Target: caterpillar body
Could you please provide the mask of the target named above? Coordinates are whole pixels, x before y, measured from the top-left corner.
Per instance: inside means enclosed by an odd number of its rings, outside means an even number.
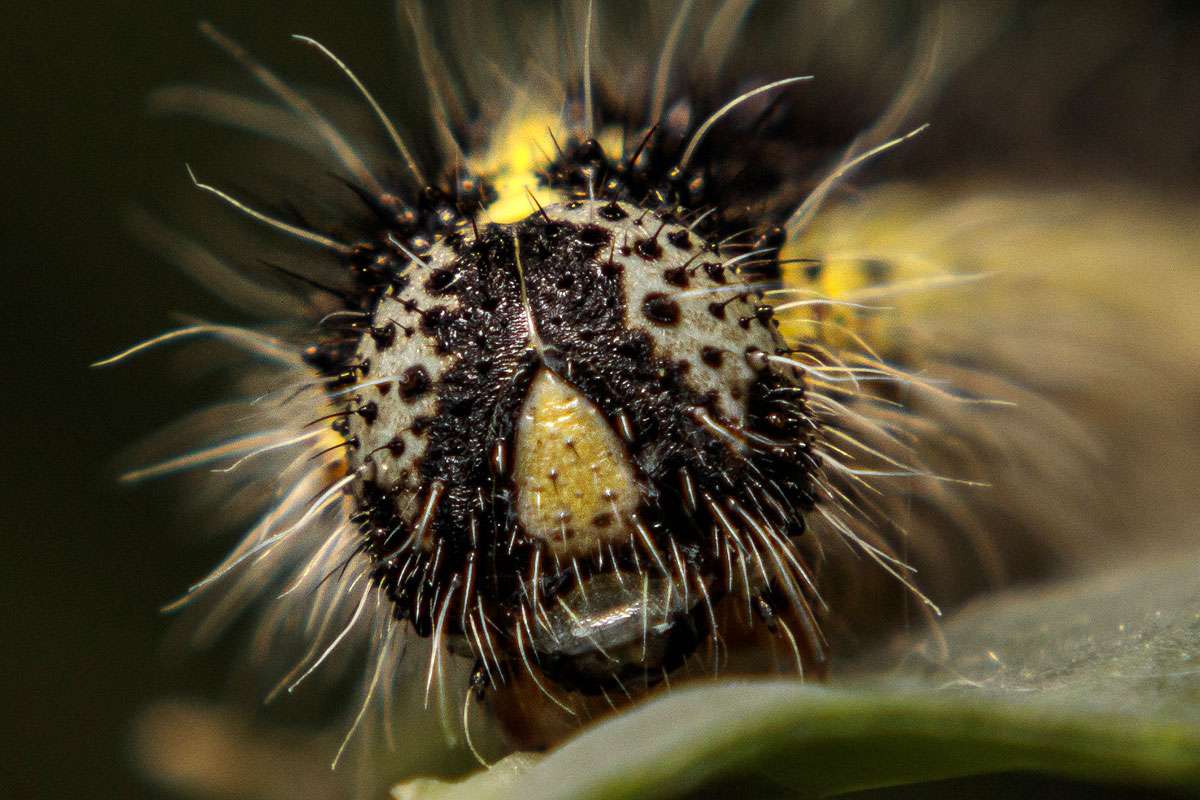
[[[686,37],[697,3],[683,2],[668,15],[659,45],[626,83],[612,67],[593,69],[595,33],[615,19],[581,2],[566,33],[530,24],[531,52],[545,52],[544,34],[578,57],[550,77],[533,68],[501,92],[487,93],[483,59],[447,65],[418,3],[401,3],[430,99],[430,132],[410,143],[349,66],[316,40],[298,36],[339,69],[386,137],[389,154],[369,158],[312,102],[210,24],[201,28],[277,102],[249,121],[246,107],[216,94],[188,93],[208,114],[330,156],[341,187],[355,203],[334,217],[270,212],[191,173],[195,186],[291,243],[270,269],[284,281],[252,280],[152,220],[142,226],[208,281],[232,288],[233,301],[289,323],[242,327],[197,322],[141,344],[111,361],[167,340],[213,335],[253,358],[242,415],[221,410],[214,444],[132,473],[139,479],[216,462],[238,482],[239,501],[266,506],[237,547],[181,601],[212,594],[221,621],[268,592],[278,595],[261,626],[260,644],[298,630],[308,647],[278,687],[293,688],[342,650],[365,649],[364,712],[374,698],[390,703],[402,663],[418,659],[426,704],[458,691],[492,704],[516,745],[549,746],[594,714],[688,675],[764,669],[763,651],[800,675],[823,675],[841,652],[1012,576],[1014,560],[1029,568],[1053,548],[1030,548],[1047,507],[1027,498],[1018,509],[990,462],[1030,450],[1013,435],[1064,443],[1057,459],[1006,473],[1021,487],[1064,498],[1050,476],[1090,446],[1071,420],[992,368],[988,355],[931,322],[960,317],[986,276],[892,252],[838,249],[823,211],[849,176],[924,128],[901,126],[928,74],[919,68],[878,122],[840,148],[804,146],[810,111],[796,101],[811,76],[774,77],[731,91],[718,76],[751,4],[729,0]],[[448,688],[448,671],[466,681]]]

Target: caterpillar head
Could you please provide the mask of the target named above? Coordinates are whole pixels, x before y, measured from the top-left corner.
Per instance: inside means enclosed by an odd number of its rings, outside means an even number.
[[[656,681],[717,632],[713,605],[732,590],[756,598],[783,584],[803,603],[806,569],[788,543],[803,531],[803,509],[811,503],[811,432],[800,369],[771,360],[785,349],[770,306],[761,299],[769,283],[748,287],[740,265],[771,261],[760,247],[729,257],[672,216],[614,200],[575,200],[542,208],[520,221],[447,237],[418,255],[391,233],[375,259],[399,260],[353,356],[358,380],[344,389],[353,407],[338,428],[352,445],[348,458],[366,551],[375,562],[373,577],[418,634],[455,637],[497,673],[513,664],[529,664],[570,688],[593,693],[633,679]]]

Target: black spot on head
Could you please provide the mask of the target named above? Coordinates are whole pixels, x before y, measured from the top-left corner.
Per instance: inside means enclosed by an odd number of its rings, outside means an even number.
[[[608,278],[614,278],[619,276],[623,273],[624,269],[623,265],[614,261],[610,260],[605,262],[601,266],[601,271],[604,276]]]
[[[433,271],[425,283],[426,290],[431,294],[440,294],[445,292],[455,281],[458,276],[457,271],[453,268],[441,268]]]
[[[663,293],[649,293],[644,299],[642,307],[644,316],[653,322],[662,325],[676,325],[681,319],[681,310],[678,304]]]
[[[716,348],[706,346],[701,349],[701,361],[714,370],[720,368],[723,362],[723,352]]]
[[[358,415],[369,425],[373,424],[378,415],[378,407],[376,403],[372,401],[366,403],[357,410]]]
[[[673,246],[679,249],[688,250],[691,246],[691,242],[689,234],[686,229],[680,229],[667,234],[667,241]]]
[[[681,266],[669,269],[664,271],[663,276],[664,280],[672,285],[684,288],[688,287],[688,275],[685,267]]]
[[[615,202],[611,202],[599,208],[599,213],[602,218],[611,221],[618,221],[624,219],[629,215],[622,209],[620,205]]]
[[[636,244],[635,248],[639,256],[644,259],[650,261],[656,260],[662,256],[663,250],[661,246],[654,237],[647,239],[639,240]]]
[[[719,284],[724,284],[726,280],[724,268],[722,264],[715,262],[705,262],[702,266],[709,279]]]
[[[374,326],[370,328],[370,335],[374,339],[377,349],[381,350],[386,349],[394,344],[396,333],[396,326],[390,322],[381,326]]]
[[[438,330],[448,321],[449,315],[448,310],[440,306],[436,306],[421,313],[421,321],[420,325],[422,332],[429,336],[434,336]]]
[[[708,305],[709,313],[716,318],[721,320],[725,319],[725,303],[713,302]]]
[[[406,446],[402,437],[400,434],[396,434],[385,446],[393,457],[399,458],[405,451]]]
[[[413,401],[425,395],[432,388],[432,383],[426,370],[419,365],[410,367],[405,371],[399,384],[401,396],[407,401]]]
[[[608,512],[603,512],[594,516],[591,522],[593,526],[601,529],[608,528],[613,523],[614,519],[613,515]]]
[[[803,268],[806,279],[810,281],[814,281],[818,280],[822,272],[823,264],[819,262],[807,264]]]
[[[581,229],[578,236],[580,242],[589,247],[594,248],[598,248],[608,243],[611,239],[611,235],[607,230],[600,226],[596,225],[588,225]]]

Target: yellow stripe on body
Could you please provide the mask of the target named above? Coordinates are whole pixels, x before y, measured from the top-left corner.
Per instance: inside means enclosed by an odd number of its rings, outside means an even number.
[[[927,228],[929,196],[920,195],[908,197],[902,192],[882,209],[866,209],[847,204],[824,213],[798,237],[787,242],[780,251],[785,292],[770,297],[779,310],[780,332],[790,342],[817,342],[833,350],[863,350],[863,345],[885,359],[910,360],[912,353],[911,323],[962,302],[955,294],[935,290],[970,277],[948,266],[954,257],[938,248],[939,237],[931,237]]]

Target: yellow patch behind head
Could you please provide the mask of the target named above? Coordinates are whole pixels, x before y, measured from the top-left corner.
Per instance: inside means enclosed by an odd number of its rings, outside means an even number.
[[[867,348],[884,358],[904,355],[910,345],[909,322],[929,315],[933,306],[957,302],[953,296],[933,290],[968,278],[948,268],[938,254],[929,251],[928,238],[919,226],[919,204],[914,201],[889,208],[885,214],[855,214],[853,209],[835,209],[819,218],[802,236],[788,241],[780,251],[785,292],[775,299],[781,334],[790,341],[816,341],[837,350]]]
[[[540,176],[552,163],[561,145],[568,141],[569,133],[559,114],[545,111],[526,111],[514,110],[507,115],[494,133],[491,146],[483,155],[469,159],[468,165],[472,172],[486,178],[497,194],[496,198],[484,211],[491,222],[502,224],[518,222],[537,210],[534,200],[543,207],[569,200],[564,193],[546,186]],[[609,156],[619,157],[623,150],[623,135],[617,127],[609,127],[600,132],[598,139]]]

